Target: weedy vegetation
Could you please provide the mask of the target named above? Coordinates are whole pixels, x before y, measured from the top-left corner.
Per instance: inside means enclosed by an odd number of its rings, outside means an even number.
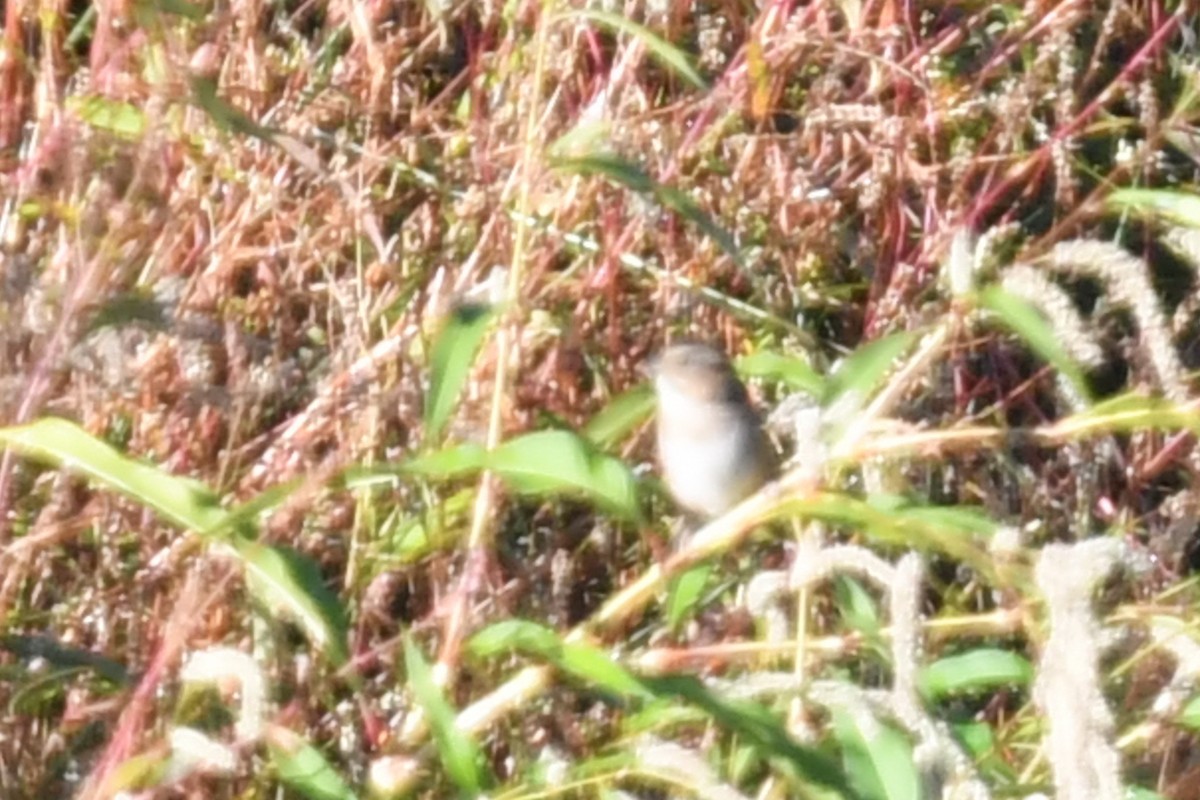
[[[1200,220],[1200,60],[1195,7],[1178,0],[979,2],[344,2],[174,0],[8,1],[0,61],[0,796],[104,798],[631,797],[776,798],[1200,798],[1200,616],[1196,613]],[[789,462],[782,479],[676,545],[672,510],[650,466],[652,400],[638,366],[667,340],[701,336],[735,354]]]

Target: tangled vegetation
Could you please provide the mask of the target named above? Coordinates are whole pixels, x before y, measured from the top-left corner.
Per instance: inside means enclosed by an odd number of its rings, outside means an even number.
[[[1025,3],[773,2],[277,2],[8,0],[0,59],[0,790],[2,798],[351,797],[1056,798],[1200,798],[1200,619],[1194,614],[1200,418],[1194,375],[1200,294],[1200,58],[1195,8],[1177,0]],[[788,464],[780,480],[689,537],[674,537],[675,513],[654,476],[644,360],[680,337],[704,338],[735,354]]]

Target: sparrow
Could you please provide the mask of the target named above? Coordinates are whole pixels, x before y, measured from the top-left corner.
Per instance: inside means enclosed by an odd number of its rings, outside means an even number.
[[[648,372],[652,375],[657,399],[657,450],[663,478],[672,497],[684,511],[700,522],[716,518],[749,496],[775,476],[778,466],[775,452],[763,429],[762,421],[725,353],[704,343],[688,342],[670,345],[651,362]]]

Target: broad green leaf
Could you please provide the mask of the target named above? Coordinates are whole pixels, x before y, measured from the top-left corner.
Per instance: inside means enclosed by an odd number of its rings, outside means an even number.
[[[405,661],[409,687],[428,720],[439,757],[450,778],[465,796],[477,797],[491,781],[481,749],[466,733],[456,727],[454,710],[444,697],[433,679],[432,671],[418,648],[406,635],[404,642]]]
[[[568,19],[580,17],[596,22],[609,28],[632,36],[642,41],[650,55],[667,69],[701,90],[707,90],[707,84],[692,65],[690,60],[684,52],[646,28],[624,16],[596,9],[582,9],[565,13],[562,17]]]
[[[838,365],[826,383],[823,405],[829,407],[843,397],[856,396],[855,408],[861,408],[868,398],[875,394],[884,378],[891,372],[897,359],[912,346],[920,334],[915,331],[901,331],[870,342],[858,348]]]
[[[819,399],[825,392],[825,379],[813,369],[807,359],[794,356],[790,356],[767,350],[761,350],[753,354],[738,359],[735,365],[738,372],[745,376],[765,379],[782,383],[791,389],[803,391]]]
[[[1063,346],[1053,328],[1034,306],[1023,299],[997,286],[991,286],[980,294],[981,303],[999,318],[1003,324],[1019,336],[1036,353],[1048,363],[1055,367],[1072,385],[1081,398],[1090,403],[1092,395],[1083,372]]]
[[[474,304],[460,304],[449,314],[432,346],[430,387],[425,403],[424,426],[426,443],[436,441],[453,411],[479,349],[487,332],[493,313],[490,307]]]
[[[679,189],[658,183],[641,168],[626,159],[611,153],[594,153],[586,156],[553,160],[554,167],[571,173],[583,175],[600,175],[617,184],[639,193],[652,195],[663,206],[674,211],[698,227],[711,238],[742,268],[747,267],[732,235],[714,221],[689,197]]]
[[[987,691],[1006,686],[1027,687],[1033,679],[1034,668],[1026,658],[1014,652],[996,648],[980,648],[945,657],[923,667],[920,672],[918,683],[923,694],[934,701],[954,694]]]
[[[124,139],[139,140],[146,130],[146,119],[143,110],[130,103],[119,101],[96,95],[68,97],[67,107],[92,127],[109,132]]]
[[[347,783],[312,744],[292,731],[277,725],[273,725],[267,730],[266,741],[271,763],[283,784],[310,800],[355,800],[356,796]]]
[[[903,733],[877,720],[863,718],[864,710],[849,711],[842,708],[831,708],[834,735],[841,746],[845,771],[861,797],[871,800],[919,800],[923,797],[920,776],[915,766],[911,744]]]
[[[346,614],[339,599],[325,584],[315,563],[305,555],[284,546],[266,544],[237,537],[228,542],[246,569],[248,587],[252,595],[273,614],[297,623],[312,642],[320,646],[335,665],[343,664],[348,655]]]
[[[1113,191],[1107,199],[1107,205],[1118,211],[1130,211],[1150,215],[1162,215],[1177,224],[1193,228],[1200,228],[1200,194],[1175,190],[1126,188]]]
[[[652,412],[655,404],[654,394],[650,386],[643,384],[614,398],[600,411],[589,420],[582,430],[583,435],[600,448],[606,450],[614,446],[622,440]]]
[[[0,429],[0,444],[31,458],[80,472],[105,488],[116,491],[155,511],[166,520],[183,528],[201,532],[214,529],[226,521],[228,512],[220,507],[217,497],[203,484],[188,478],[178,477],[123,455],[106,443],[94,437],[74,423],[59,418],[46,418],[24,426]]]
[[[643,676],[640,681],[660,697],[672,696],[679,697],[706,713],[717,725],[756,746],[772,765],[795,782],[818,789],[831,789],[852,798],[857,795],[836,765],[819,751],[800,745],[785,728],[780,718],[763,706],[753,702],[722,697],[692,676],[675,675],[671,676]]]
[[[687,570],[672,580],[669,590],[665,609],[669,625],[672,630],[678,630],[680,626],[690,615],[693,610],[699,603],[712,571],[712,563],[705,563]]]
[[[978,761],[986,756],[994,753],[996,746],[996,740],[995,731],[989,723],[982,721],[971,721],[953,724],[951,727],[955,737],[965,746],[967,753]]]
[[[489,467],[502,477],[510,488],[520,493],[538,495],[577,494],[586,497],[606,509],[634,521],[640,517],[636,480],[630,469],[620,460],[602,453],[584,438],[570,431],[549,430],[531,433],[505,442],[495,449],[489,457]]]

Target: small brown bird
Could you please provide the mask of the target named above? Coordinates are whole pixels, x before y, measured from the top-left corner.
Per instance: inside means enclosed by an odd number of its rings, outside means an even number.
[[[756,491],[776,474],[778,464],[773,447],[763,431],[761,418],[749,402],[746,390],[723,351],[702,343],[689,342],[668,346],[650,366],[658,401],[657,424],[657,447],[664,480],[674,499],[686,511],[702,520],[716,518]]]

